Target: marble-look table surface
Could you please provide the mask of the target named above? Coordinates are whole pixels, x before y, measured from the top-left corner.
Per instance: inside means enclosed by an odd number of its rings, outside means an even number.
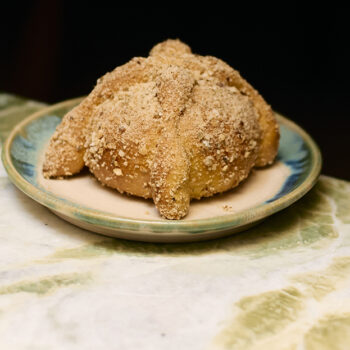
[[[182,350],[210,349],[327,350],[350,349],[350,183],[323,176],[312,191],[297,203],[249,231],[226,238],[207,242],[187,244],[157,244],[132,242],[104,237],[84,230],[65,222],[23,194],[12,185],[0,163],[0,349],[31,349],[35,350],[62,349],[151,349]],[[5,94],[0,94],[0,135],[4,137],[12,125],[44,105]]]

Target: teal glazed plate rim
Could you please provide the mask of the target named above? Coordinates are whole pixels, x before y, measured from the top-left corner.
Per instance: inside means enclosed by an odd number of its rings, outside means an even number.
[[[125,239],[155,242],[185,242],[212,239],[220,237],[244,230],[258,223],[269,216],[289,206],[307,193],[315,184],[320,173],[322,161],[321,154],[318,147],[311,137],[300,127],[288,119],[276,113],[276,117],[281,128],[281,136],[278,159],[290,168],[290,173],[277,193],[263,203],[235,213],[200,219],[172,221],[161,219],[153,219],[149,220],[118,216],[110,213],[93,209],[58,196],[42,187],[37,180],[37,175],[39,158],[45,145],[64,114],[81,102],[82,97],[62,102],[40,110],[26,118],[13,129],[3,145],[2,154],[2,161],[10,179],[18,188],[31,198],[50,209],[57,215],[70,222],[85,229],[106,235]]]

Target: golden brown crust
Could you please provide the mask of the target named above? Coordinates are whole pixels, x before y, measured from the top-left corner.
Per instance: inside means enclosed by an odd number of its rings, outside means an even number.
[[[262,166],[273,162],[278,146],[278,127],[270,108],[258,93],[233,69],[215,57],[193,55],[189,47],[177,40],[169,40],[154,46],[148,58],[136,58],[102,77],[93,91],[80,105],[67,114],[53,136],[47,150],[43,170],[45,177],[53,177],[78,173],[85,163],[100,182],[122,192],[153,199],[161,215],[169,219],[179,219],[188,213],[190,198],[199,198],[228,190],[236,186],[247,177],[254,166]]]
[[[97,107],[107,100],[109,100],[121,89],[126,89],[130,86],[148,80],[153,70],[152,64],[144,58],[136,57],[129,62],[122,66],[118,67],[112,72],[106,74],[97,81],[97,85],[89,95],[79,105],[65,115],[61,123],[57,128],[51,139],[45,156],[45,160],[43,166],[43,172],[45,177],[69,176],[80,171],[84,165],[84,158],[87,125],[94,114]]]
[[[196,79],[216,80],[217,82],[222,84],[236,87],[242,94],[248,96],[252,101],[258,112],[260,127],[263,135],[258,157],[255,166],[261,167],[272,163],[277,153],[279,141],[279,129],[272,110],[263,98],[237,71],[221,60],[215,57],[209,56],[202,56],[190,54],[187,49],[181,48],[180,43],[171,41],[171,46],[177,46],[177,51],[183,53],[180,55],[166,55],[167,51],[164,47],[168,41],[157,45],[162,45],[162,50],[151,50],[151,54],[163,62],[170,64],[181,65],[192,72]]]

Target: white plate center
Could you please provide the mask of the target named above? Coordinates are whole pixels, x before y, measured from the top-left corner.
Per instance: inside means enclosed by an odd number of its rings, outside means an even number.
[[[48,191],[59,197],[89,208],[110,213],[118,217],[122,216],[133,219],[154,219],[159,220],[161,219],[152,201],[137,197],[119,193],[115,190],[104,187],[87,171],[67,179],[60,180],[56,179],[47,179],[43,178],[41,171],[38,171],[38,183]],[[279,191],[290,174],[290,168],[281,162],[277,161],[272,166],[262,169],[254,169],[246,181],[233,190],[207,198],[199,200],[192,200],[190,207],[190,212],[183,220],[205,219],[220,216],[233,214],[258,205],[275,196]],[[38,167],[41,169],[41,162]]]

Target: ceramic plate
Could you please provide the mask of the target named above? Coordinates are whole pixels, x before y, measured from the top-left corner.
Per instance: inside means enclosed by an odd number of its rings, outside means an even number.
[[[321,166],[321,157],[318,147],[308,134],[294,123],[280,115],[276,114],[281,130],[281,138],[277,160],[273,166],[254,171],[242,185],[224,194],[198,201],[191,202],[190,213],[185,219],[178,221],[171,221],[160,218],[151,200],[146,200],[120,194],[116,191],[103,187],[87,172],[67,180],[44,180],[41,175],[41,164],[45,147],[50,137],[64,114],[80,102],[80,98],[63,102],[41,110],[30,116],[15,127],[5,142],[2,153],[3,162],[10,179],[20,190],[64,219],[83,228],[110,236],[134,240],[160,242],[183,242],[211,239],[241,231],[255,224],[292,204],[308,192],[315,183],[319,175]],[[74,190],[78,195],[74,195]]]

